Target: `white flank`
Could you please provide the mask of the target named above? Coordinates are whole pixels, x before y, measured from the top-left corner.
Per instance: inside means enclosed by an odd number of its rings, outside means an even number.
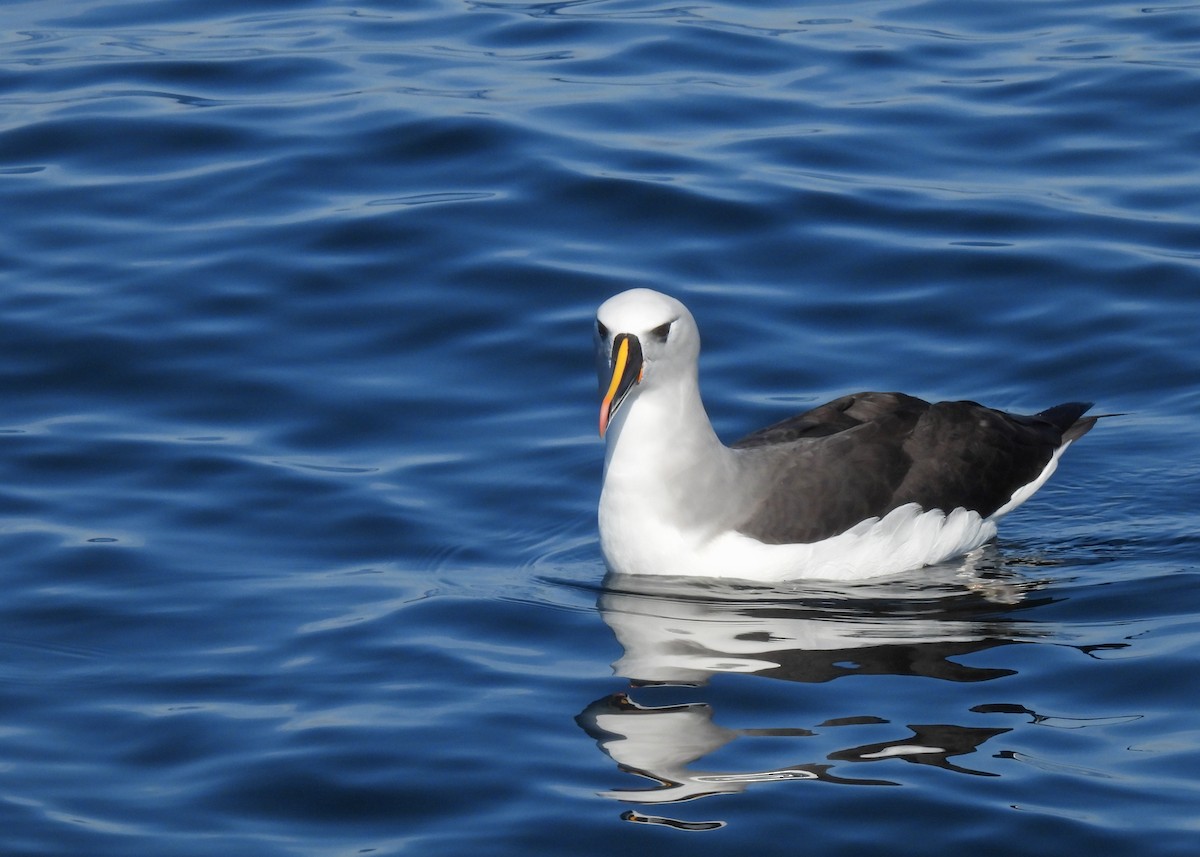
[[[995,524],[972,512],[960,508],[947,515],[938,510],[923,511],[913,503],[892,511],[882,519],[870,519],[837,536],[810,544],[769,545],[736,532],[725,532],[707,540],[690,540],[679,530],[665,532],[658,527],[637,527],[637,535],[621,528],[633,538],[604,541],[604,552],[616,572],[740,579],[759,582],[779,582],[796,579],[855,580],[893,574],[946,560],[979,546],[996,535]]]

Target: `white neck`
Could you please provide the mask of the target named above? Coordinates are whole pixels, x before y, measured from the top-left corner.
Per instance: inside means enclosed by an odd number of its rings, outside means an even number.
[[[731,510],[738,509],[739,497],[733,451],[724,446],[716,436],[701,401],[695,372],[673,383],[635,388],[608,428],[604,483],[600,504],[602,547],[613,565],[624,565],[620,557],[638,553],[642,561],[659,562],[656,558],[705,540],[725,527]],[[613,544],[604,533],[621,533],[621,544]]]

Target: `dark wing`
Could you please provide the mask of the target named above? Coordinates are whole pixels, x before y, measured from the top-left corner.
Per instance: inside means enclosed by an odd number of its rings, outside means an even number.
[[[1089,430],[1095,419],[1079,420],[1090,405],[1078,403],[1057,406],[1034,416],[1011,415],[970,402],[929,403],[897,393],[864,393],[845,397],[757,432],[736,443],[763,497],[738,525],[737,530],[767,543],[808,543],[836,535],[867,519],[882,516],[902,505],[914,503],[925,509],[971,509],[986,518],[1010,500],[1017,489],[1037,479],[1057,448]]]
[[[865,392],[845,396],[752,433],[732,444],[734,449],[787,443],[804,438],[829,436],[867,423],[896,419],[913,422],[931,407],[927,401],[900,393]]]
[[[904,444],[913,465],[896,492],[891,508],[914,502],[927,509],[938,508],[948,512],[961,506],[987,517],[1009,501],[1017,490],[1037,479],[1063,442],[1083,434],[1095,423],[1088,419],[1076,435],[1065,437],[1079,426],[1078,417],[1092,405],[1083,403],[1065,404],[1033,416],[1013,415],[969,402],[944,402],[933,405]]]

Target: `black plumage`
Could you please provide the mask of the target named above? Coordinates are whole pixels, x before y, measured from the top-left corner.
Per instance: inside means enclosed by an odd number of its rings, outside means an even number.
[[[733,444],[757,481],[756,502],[735,525],[737,531],[769,544],[810,543],[834,536],[869,518],[879,518],[907,503],[948,513],[960,507],[988,517],[1009,502],[1015,492],[1038,478],[1060,446],[1087,433],[1097,418],[1082,418],[1091,403],[1065,403],[1031,416],[1010,414],[967,401],[931,403],[905,394],[865,392],[846,396],[751,434]]]

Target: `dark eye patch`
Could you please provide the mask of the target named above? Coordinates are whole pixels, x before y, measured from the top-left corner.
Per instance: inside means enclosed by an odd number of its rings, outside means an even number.
[[[598,320],[596,322],[596,329],[599,336],[603,339],[607,339],[609,333],[608,328]]]
[[[672,326],[673,322],[668,322],[655,328],[650,331],[651,335],[662,344],[666,342]]]

